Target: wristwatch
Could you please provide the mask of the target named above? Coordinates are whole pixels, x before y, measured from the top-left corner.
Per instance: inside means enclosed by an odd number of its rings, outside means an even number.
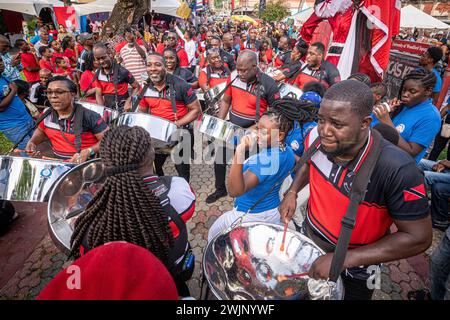
[[[93,147],[89,147],[88,149],[90,152],[90,156],[94,156],[95,155],[95,151]]]

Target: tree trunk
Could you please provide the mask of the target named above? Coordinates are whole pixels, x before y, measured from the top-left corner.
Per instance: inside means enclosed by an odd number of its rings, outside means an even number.
[[[151,0],[118,0],[114,7],[112,12],[103,30],[102,34],[104,37],[106,27],[110,27],[114,30],[116,34],[121,34],[127,26],[137,26],[138,24],[147,13],[149,13],[150,3]]]

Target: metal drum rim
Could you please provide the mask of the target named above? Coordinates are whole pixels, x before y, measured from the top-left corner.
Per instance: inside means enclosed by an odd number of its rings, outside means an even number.
[[[50,192],[50,195],[48,199],[47,212],[47,220],[48,230],[50,234],[50,236],[53,242],[61,251],[67,255],[69,252],[70,248],[68,249],[64,246],[57,236],[53,231],[51,227],[51,215],[50,217],[51,211],[51,206],[55,191],[64,178],[77,168],[81,166],[86,166],[92,163],[97,162],[101,162],[101,158],[96,158],[77,165],[66,172],[61,176],[59,178],[54,184],[53,187]]]
[[[63,164],[73,165],[77,166],[77,163],[73,162],[66,162],[61,159],[61,161],[46,159],[35,158],[31,157],[17,156],[4,155],[0,155],[0,159],[9,158],[25,160],[30,160],[42,162],[47,163],[55,163],[59,165],[65,165]]]
[[[144,113],[138,112],[124,112],[120,114],[117,119],[119,119],[127,115],[141,115],[148,116],[160,119],[173,125],[175,126],[177,125],[173,122],[164,118],[151,114]]]

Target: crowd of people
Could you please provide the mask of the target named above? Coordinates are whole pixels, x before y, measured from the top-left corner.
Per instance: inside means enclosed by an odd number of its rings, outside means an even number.
[[[193,154],[194,142],[193,122],[211,105],[198,97],[217,86],[225,86],[214,116],[254,133],[245,135],[235,146],[220,145],[216,148],[214,166],[215,190],[205,200],[208,205],[228,195],[235,198],[234,209],[221,215],[209,229],[208,240],[212,240],[238,219],[290,226],[312,239],[326,254],[317,259],[309,271],[310,278],[328,279],[343,217],[352,196],[354,179],[365,170],[368,154],[378,154],[366,193],[360,205],[342,272],[346,299],[371,299],[374,290],[367,287],[368,267],[413,256],[425,251],[431,244],[433,228],[446,232],[442,242],[431,256],[431,299],[450,299],[450,226],[448,210],[450,194],[450,159],[437,161],[440,154],[447,146],[450,136],[443,133],[450,122],[447,118],[449,100],[438,102],[444,84],[445,68],[448,64],[448,45],[430,46],[417,68],[404,76],[398,97],[389,100],[386,86],[381,82],[373,82],[366,74],[356,73],[343,81],[336,66],[326,60],[327,49],[322,42],[307,43],[298,36],[298,29],[279,23],[263,23],[259,28],[246,23],[206,20],[198,27],[189,22],[171,22],[166,30],[152,26],[128,27],[121,34],[97,24],[93,31],[73,35],[62,26],[41,26],[34,37],[19,39],[12,45],[5,36],[0,36],[0,131],[20,149],[33,154],[48,139],[55,157],[77,163],[99,156],[106,169],[106,180],[76,223],[72,239],[70,257],[93,256],[94,249],[110,242],[125,241],[147,249],[162,262],[173,279],[179,295],[185,297],[190,295],[186,282],[192,275],[194,257],[188,241],[186,222],[194,215],[196,196],[190,185],[190,157],[185,156],[174,164],[179,177],[166,177],[162,168],[169,155],[156,151],[147,131],[139,127],[110,127],[98,113],[83,107],[82,101],[90,102],[121,112],[140,112],[163,118],[190,133],[191,139],[183,140],[183,152]],[[309,193],[303,216],[299,217],[298,196],[307,189]],[[280,89],[282,85],[302,90],[302,96],[284,95]],[[310,156],[297,172],[296,164],[306,153]],[[293,182],[283,190],[281,184],[285,178]],[[411,298],[428,297],[422,293],[411,293]],[[56,297],[47,290],[42,296]],[[390,233],[392,223],[398,229]],[[36,120],[40,124],[33,130]]]

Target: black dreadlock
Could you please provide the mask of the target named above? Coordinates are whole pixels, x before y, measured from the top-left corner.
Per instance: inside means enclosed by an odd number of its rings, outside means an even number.
[[[149,152],[153,152],[150,135],[143,129],[138,127],[120,126],[107,132],[101,142],[100,147],[100,156],[108,174],[102,187],[88,204],[83,214],[76,222],[74,232],[71,239],[71,250],[69,257],[79,257],[79,248],[87,232],[87,244],[91,249],[112,241],[126,241],[144,247],[154,254],[169,267],[168,263],[168,253],[174,242],[172,233],[169,226],[168,216],[161,206],[160,201],[146,185],[137,170],[139,166],[146,158]]]
[[[314,104],[308,101],[304,101],[288,97],[284,97],[283,99],[278,100],[271,104],[268,110],[263,114],[273,118],[275,118],[279,126],[279,130],[287,134],[289,132],[294,128],[294,123],[298,121],[301,126],[306,123],[316,120],[317,109]]]

